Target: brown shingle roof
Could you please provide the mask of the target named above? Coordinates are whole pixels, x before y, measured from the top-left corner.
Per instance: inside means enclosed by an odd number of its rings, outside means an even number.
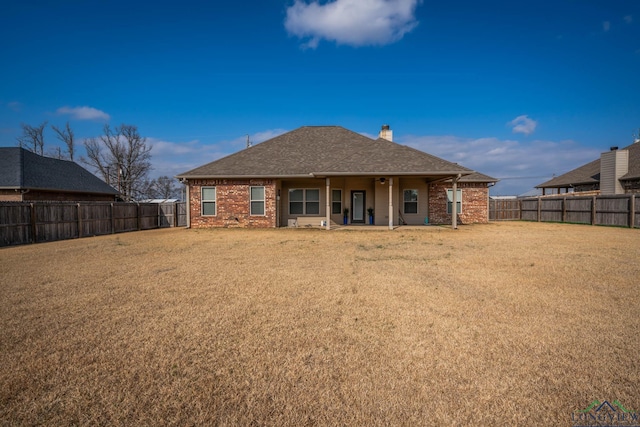
[[[496,182],[499,180],[497,179],[489,176],[478,172],[475,172],[469,175],[465,176],[464,176],[459,180],[462,182],[485,182],[489,183],[492,182]]]
[[[623,149],[629,150],[629,169],[627,174],[620,178],[620,180],[627,180],[636,179],[640,178],[640,142],[637,142]]]
[[[449,175],[454,174],[471,175],[474,171],[415,149],[382,139],[375,140],[338,126],[305,126],[179,175],[179,178],[277,177],[305,177],[314,176],[382,174],[417,175]]]
[[[555,177],[548,181],[536,186],[536,188],[559,188],[570,187],[574,185],[594,184],[599,182],[600,176],[600,159],[598,159],[579,167],[560,176]]]
[[[600,179],[600,158],[552,179],[548,181],[536,186],[536,188],[561,188],[574,186],[578,185],[593,184],[599,183]],[[622,149],[629,151],[629,166],[628,173],[619,179],[622,181],[640,178],[640,143],[634,143]]]

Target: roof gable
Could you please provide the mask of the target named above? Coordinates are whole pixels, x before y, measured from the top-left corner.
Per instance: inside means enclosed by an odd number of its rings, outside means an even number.
[[[17,189],[32,189],[54,191],[76,192],[117,195],[117,191],[73,161],[62,160],[41,156],[19,147],[0,147],[0,188]]]
[[[22,188],[22,168],[23,158],[22,154],[23,150],[15,147],[11,147],[7,148],[0,148],[0,188]]]
[[[622,149],[629,151],[629,164],[628,173],[621,177],[620,180],[625,180],[636,179],[640,178],[640,141]]]
[[[361,175],[367,174],[442,175],[460,174],[465,175],[472,174],[472,170],[415,149],[382,139],[375,140],[338,126],[305,126],[179,175],[182,178],[255,177],[300,177],[356,174]]]

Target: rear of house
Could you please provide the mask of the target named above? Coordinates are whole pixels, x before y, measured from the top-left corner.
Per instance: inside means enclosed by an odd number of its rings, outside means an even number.
[[[456,223],[486,223],[488,219],[488,187],[495,179],[423,152],[391,142],[391,129],[384,125],[378,139],[373,139],[337,126],[306,126],[177,176],[188,186],[189,221],[190,227],[277,227],[295,225],[312,225],[328,227],[332,224],[370,224],[387,226]],[[455,203],[458,216],[451,215]]]

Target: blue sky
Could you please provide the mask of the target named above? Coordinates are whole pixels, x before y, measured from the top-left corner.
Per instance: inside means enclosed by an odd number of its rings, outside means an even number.
[[[640,125],[640,0],[563,0],[528,2],[498,1],[335,0],[318,2],[273,0],[220,2],[139,2],[76,0],[26,1],[4,4],[0,24],[0,145],[15,146],[21,123],[36,125],[45,120],[60,127],[68,120],[79,139],[99,136],[104,125],[134,124],[153,146],[153,176],[174,175],[244,148],[247,133],[254,144],[303,125],[338,125],[375,137],[382,124],[390,124],[397,141],[504,180],[492,188],[492,195],[519,194],[548,179],[594,159],[613,145],[627,146]],[[45,151],[59,144],[50,128],[45,135]]]

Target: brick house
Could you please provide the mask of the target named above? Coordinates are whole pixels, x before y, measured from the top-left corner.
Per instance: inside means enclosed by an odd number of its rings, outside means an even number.
[[[120,193],[116,190],[74,162],[41,156],[19,147],[0,147],[0,201],[115,201]]]
[[[332,224],[370,224],[386,226],[436,224],[480,223],[488,223],[488,186],[498,180],[456,164],[392,141],[392,131],[385,124],[376,140],[337,126],[305,126],[176,176],[188,186],[188,225],[194,228],[219,227],[276,227],[298,225],[325,226],[328,230]],[[451,216],[453,205],[457,206],[458,216]]]
[[[536,186],[542,190],[544,196],[548,190],[552,193],[571,192],[577,193],[584,192],[598,192],[603,195],[636,193],[640,193],[640,138],[632,144],[622,149],[611,147],[610,151],[602,153],[600,158],[579,167]]]

